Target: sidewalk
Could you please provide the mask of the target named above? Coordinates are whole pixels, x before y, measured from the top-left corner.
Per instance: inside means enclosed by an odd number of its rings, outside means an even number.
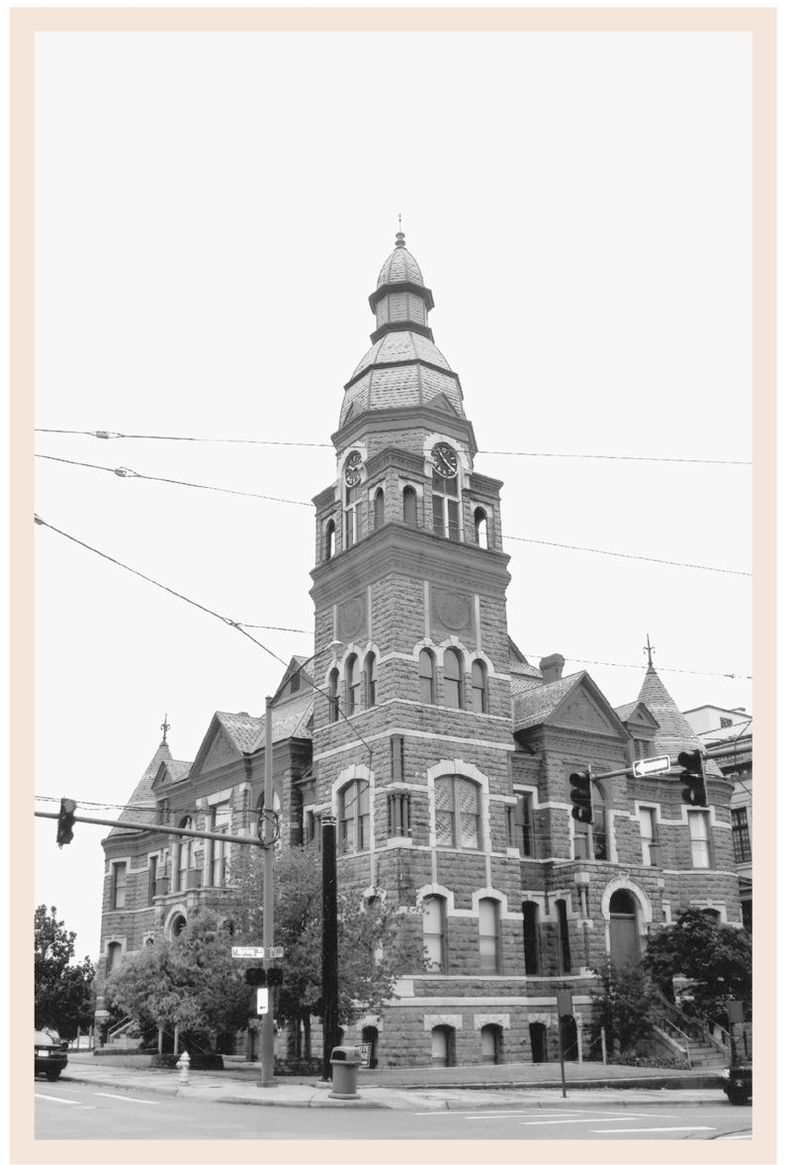
[[[232,1062],[224,1071],[190,1071],[188,1083],[181,1081],[177,1069],[159,1069],[135,1066],[134,1057],[101,1057],[74,1052],[61,1079],[88,1084],[146,1091],[208,1102],[306,1107],[357,1107],[428,1110],[513,1106],[542,1107],[564,1102],[558,1064],[509,1064],[440,1069],[408,1069],[360,1070],[357,1099],[332,1099],[330,1085],[314,1078],[278,1077],[272,1086],[259,1086],[259,1065]],[[708,1104],[728,1103],[717,1077],[676,1070],[646,1069],[571,1063],[566,1065],[568,1101],[581,1105]]]

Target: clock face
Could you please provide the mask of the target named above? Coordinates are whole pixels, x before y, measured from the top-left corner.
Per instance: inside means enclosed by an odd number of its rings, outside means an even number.
[[[431,452],[431,459],[434,470],[441,476],[447,478],[451,478],[457,473],[458,467],[458,458],[454,449],[447,442],[440,442],[435,445]]]
[[[355,486],[361,482],[361,475],[362,461],[361,454],[355,450],[346,459],[344,471],[345,481],[348,486]]]

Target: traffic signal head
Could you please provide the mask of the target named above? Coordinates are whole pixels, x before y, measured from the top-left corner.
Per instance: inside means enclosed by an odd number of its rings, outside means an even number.
[[[682,792],[682,799],[686,804],[703,807],[707,804],[705,779],[704,778],[703,756],[699,749],[689,752],[684,751],[679,754],[677,760],[684,770],[679,779],[685,786]]]
[[[572,805],[571,816],[576,820],[582,823],[589,824],[593,821],[591,785],[591,777],[588,771],[569,774],[571,787],[570,794]]]
[[[284,976],[282,967],[274,966],[267,969],[266,975],[267,977],[267,986],[272,987],[277,987],[282,985]]]
[[[256,987],[263,987],[267,985],[268,981],[268,973],[263,967],[250,967],[245,970],[245,980],[248,985]]]
[[[73,829],[75,821],[75,814],[77,806],[74,800],[67,798],[62,798],[60,802],[60,807],[57,825],[57,835],[56,839],[59,847],[70,843],[73,838]]]

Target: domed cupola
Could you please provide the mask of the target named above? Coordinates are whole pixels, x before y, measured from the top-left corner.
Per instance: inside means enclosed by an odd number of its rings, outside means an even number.
[[[464,417],[461,388],[457,377],[434,342],[426,317],[434,304],[432,292],[425,285],[419,264],[406,247],[404,232],[397,231],[395,248],[383,264],[378,277],[376,290],[368,297],[377,326],[370,338],[372,346],[359,363],[347,383],[340,418],[341,425],[363,411],[431,404],[441,396],[459,417]]]

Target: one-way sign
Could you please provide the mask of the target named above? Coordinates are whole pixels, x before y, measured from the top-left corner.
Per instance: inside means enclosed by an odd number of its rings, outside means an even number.
[[[636,777],[648,776],[670,770],[671,760],[669,755],[662,755],[660,756],[643,758],[634,762],[633,766],[633,770]]]

